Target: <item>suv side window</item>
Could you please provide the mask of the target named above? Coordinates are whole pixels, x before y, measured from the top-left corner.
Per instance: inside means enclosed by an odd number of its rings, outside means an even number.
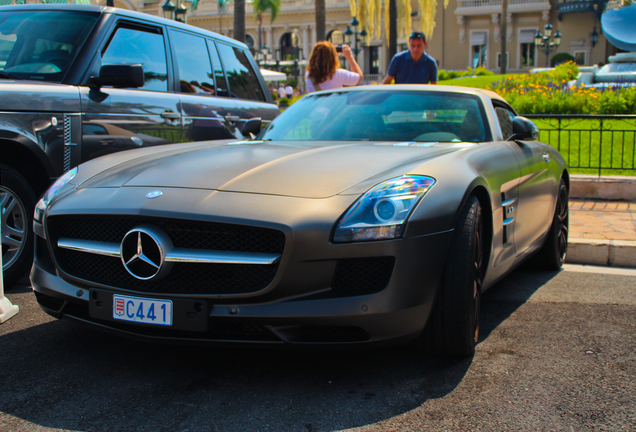
[[[219,55],[215,44],[212,40],[208,40],[208,46],[211,56],[214,70],[214,74],[216,82],[217,88],[217,95],[226,97],[229,96],[228,87]]]
[[[507,109],[499,106],[495,106],[495,109],[502,133],[504,139],[506,139],[513,134],[513,130],[512,126],[514,117],[515,117],[514,113]]]
[[[186,49],[177,49],[175,53],[179,71],[178,73],[180,86],[179,91],[183,93],[215,94],[214,76],[207,51],[206,41],[204,38],[177,31],[171,31],[171,41],[178,47],[189,47]]]
[[[264,101],[266,100],[256,74],[251,65],[245,52],[237,48],[223,44],[219,44],[219,49],[224,65],[230,88],[230,95],[237,98]]]
[[[102,56],[102,65],[123,63],[132,64],[141,64],[144,70],[145,84],[139,89],[166,92],[168,89],[166,51],[163,35],[159,31],[153,32],[125,27],[121,27],[116,30]]]

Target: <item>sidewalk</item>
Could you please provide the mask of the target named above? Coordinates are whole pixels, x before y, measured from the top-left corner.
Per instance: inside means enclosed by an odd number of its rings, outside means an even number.
[[[572,263],[636,268],[636,201],[571,198],[569,203],[570,215],[570,225],[567,263]]]

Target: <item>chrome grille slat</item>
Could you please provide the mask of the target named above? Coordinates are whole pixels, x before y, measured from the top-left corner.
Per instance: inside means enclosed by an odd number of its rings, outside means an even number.
[[[169,251],[165,258],[165,262],[174,262],[210,264],[242,264],[265,265],[277,263],[281,255],[244,252],[215,251],[176,248]],[[60,248],[73,250],[81,252],[120,258],[121,256],[119,243],[112,243],[64,238],[60,238],[57,243]]]

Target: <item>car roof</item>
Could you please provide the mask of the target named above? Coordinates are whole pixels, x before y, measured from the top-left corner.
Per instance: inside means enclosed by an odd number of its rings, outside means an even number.
[[[247,48],[246,44],[228,37],[208,30],[158,16],[140,12],[112,7],[95,5],[62,4],[56,3],[50,3],[48,4],[34,4],[14,5],[0,6],[0,11],[20,10],[25,11],[45,10],[52,11],[59,11],[90,12],[104,14],[115,14],[119,16],[142,20],[154,23],[181,29],[211,37],[243,48]]]

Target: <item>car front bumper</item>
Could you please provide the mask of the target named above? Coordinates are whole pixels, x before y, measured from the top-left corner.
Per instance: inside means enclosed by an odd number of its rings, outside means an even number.
[[[197,294],[192,292],[178,294],[123,290],[117,286],[92,282],[67,274],[58,266],[42,262],[37,251],[30,279],[39,304],[49,314],[58,318],[67,317],[94,325],[102,329],[138,339],[195,344],[256,344],[306,347],[331,346],[386,345],[415,338],[424,328],[441,280],[446,254],[452,230],[396,240],[343,244],[329,243],[329,237],[334,222],[314,222],[309,230],[304,219],[284,218],[281,214],[292,214],[299,201],[283,197],[267,198],[275,202],[269,208],[285,208],[289,211],[275,212],[271,216],[261,213],[259,221],[249,221],[250,226],[276,227],[285,233],[285,246],[275,278],[265,289],[252,293],[232,295]],[[124,322],[113,318],[112,297],[115,293],[151,299],[169,300],[174,303],[174,322],[170,327]],[[378,258],[391,260],[391,270],[386,285],[372,292],[365,291],[365,284],[353,279],[366,275],[364,269],[354,275],[345,275],[344,289],[335,289],[337,275],[343,273],[343,263],[375,263]],[[315,205],[314,215],[323,207],[319,220],[334,221],[349,204],[351,197],[333,197],[341,202],[325,211],[324,200],[303,201],[305,207]],[[36,222],[34,229],[38,238],[35,249],[40,249],[46,244],[44,227]],[[182,218],[201,219],[210,210],[200,209],[201,214],[178,214]],[[165,210],[148,211],[151,216],[166,217]],[[216,208],[225,208],[229,216],[234,210],[230,205]],[[84,197],[84,212],[92,210]],[[63,214],[68,209],[58,209],[59,215]],[[118,207],[117,214],[127,212]]]

